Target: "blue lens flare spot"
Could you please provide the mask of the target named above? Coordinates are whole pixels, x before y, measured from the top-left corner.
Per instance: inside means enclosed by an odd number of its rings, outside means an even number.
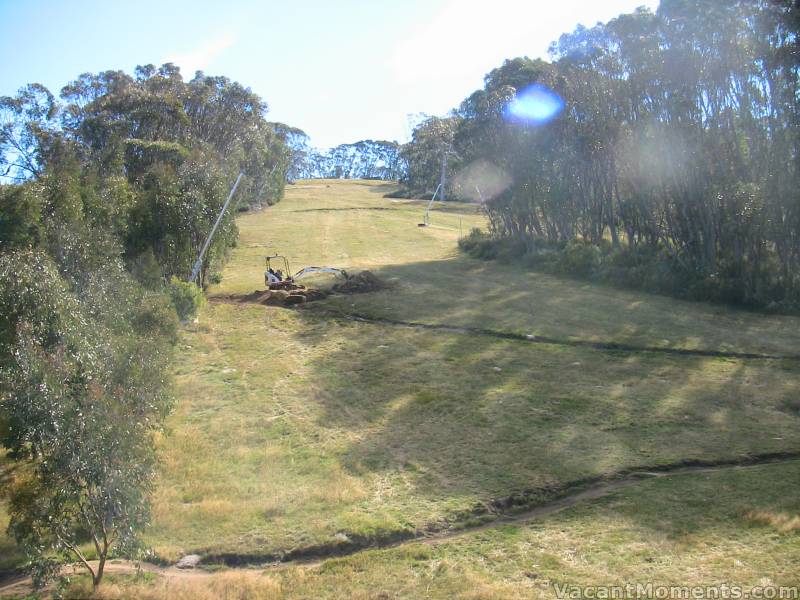
[[[507,119],[537,124],[547,123],[557,116],[564,108],[565,104],[562,98],[556,93],[543,85],[537,83],[529,86],[516,94],[515,98],[506,106],[505,115]]]

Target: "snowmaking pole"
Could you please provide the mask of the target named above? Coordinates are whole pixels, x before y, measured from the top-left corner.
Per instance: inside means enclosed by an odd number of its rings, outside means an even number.
[[[440,201],[446,201],[445,194],[446,172],[447,158],[449,151],[449,149],[443,151],[441,169],[440,177],[440,181],[439,185],[441,189]]]
[[[195,262],[191,273],[188,280],[189,283],[196,283],[201,269],[204,256],[219,225],[237,189],[243,174],[244,173],[240,172],[221,210]]]
[[[448,149],[443,149],[440,177],[440,181],[431,199],[426,208],[423,221],[419,226],[429,226],[429,212],[438,194],[440,201],[445,201],[446,168],[447,164],[447,156],[451,151]]]
[[[429,226],[429,212],[439,192],[442,188],[441,184],[439,184],[436,189],[433,195],[426,208],[424,216],[423,223],[419,226]]]

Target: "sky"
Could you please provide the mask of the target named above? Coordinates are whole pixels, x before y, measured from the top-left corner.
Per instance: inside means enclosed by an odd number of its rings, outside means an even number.
[[[187,80],[199,69],[210,75],[224,75],[254,90],[270,105],[267,118],[302,128],[319,148],[371,138],[406,142],[419,114],[443,115],[481,85],[485,74],[508,58],[523,56],[547,58],[548,44],[580,23],[589,26],[645,5],[655,11],[657,0],[233,0],[217,1],[195,0],[0,0],[0,95],[12,95],[26,83],[39,82],[55,92],[82,73],[121,69],[132,74],[135,65],[176,63]]]

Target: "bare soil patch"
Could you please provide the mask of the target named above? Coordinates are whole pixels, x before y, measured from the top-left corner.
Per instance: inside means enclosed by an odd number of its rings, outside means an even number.
[[[298,284],[291,284],[287,289],[267,290],[256,290],[248,294],[231,294],[210,296],[208,301],[237,304],[257,304],[265,306],[279,306],[284,307],[293,306],[326,298],[330,293],[341,294],[352,294],[373,292],[389,288],[389,284],[369,271],[365,270],[355,275],[348,277],[344,282],[334,285],[331,292]]]
[[[340,294],[345,294],[366,293],[383,290],[389,288],[389,284],[368,270],[366,270],[350,277],[345,281],[334,286],[333,291]]]

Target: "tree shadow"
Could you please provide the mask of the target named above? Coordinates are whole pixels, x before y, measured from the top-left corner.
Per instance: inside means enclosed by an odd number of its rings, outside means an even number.
[[[297,209],[284,211],[287,213],[297,213],[320,212],[354,211],[389,211],[394,209],[390,207],[379,207],[357,206],[355,207],[329,207],[319,208]]]
[[[464,510],[477,503],[527,490],[540,491],[542,498],[566,483],[636,468],[695,460],[717,460],[800,448],[800,415],[787,408],[800,391],[800,367],[791,361],[762,361],[601,350],[488,338],[481,336],[334,319],[312,307],[298,312],[305,324],[298,336],[307,345],[323,344],[335,330],[335,348],[315,359],[305,384],[313,391],[307,398],[319,406],[317,425],[334,435],[346,431],[352,439],[336,456],[348,472],[359,477],[374,475],[404,482],[400,503],[439,505],[444,512]],[[460,297],[449,310],[445,299],[427,297],[416,303],[396,291],[340,299],[361,308],[379,309],[396,294],[392,309],[414,311],[414,322],[481,318],[481,308]],[[645,338],[654,334],[646,322],[632,319],[605,333]],[[385,278],[399,277],[432,267],[428,263],[387,267],[378,273]],[[517,300],[492,304],[491,311],[512,310],[527,292],[521,288],[510,291]],[[536,306],[556,314],[562,309],[560,298],[537,297]],[[467,277],[472,269],[483,272],[480,263],[462,262]]]
[[[655,541],[662,542],[682,538],[692,544],[692,539],[685,537],[707,529],[715,529],[714,537],[699,538],[704,541],[711,539],[718,544],[724,544],[731,539],[742,539],[743,529],[757,527],[770,529],[768,539],[778,542],[780,529],[770,522],[771,516],[796,514],[800,507],[796,493],[796,482],[800,476],[800,462],[794,461],[789,463],[760,465],[756,467],[721,469],[715,472],[681,474],[659,479],[643,480],[621,493],[606,496],[561,518],[566,522],[581,521],[590,510],[592,518],[602,522],[619,523],[621,518],[659,534]],[[704,546],[701,551],[706,554],[714,551]]]
[[[763,354],[796,355],[800,349],[800,318],[759,314],[741,309],[680,300],[652,294],[617,289],[604,285],[528,271],[514,266],[482,261],[457,255],[450,258],[381,267],[374,271],[378,276],[393,283],[393,289],[382,293],[328,300],[327,306],[372,316],[418,322],[482,328],[568,340],[581,340],[628,344],[642,346]]]

